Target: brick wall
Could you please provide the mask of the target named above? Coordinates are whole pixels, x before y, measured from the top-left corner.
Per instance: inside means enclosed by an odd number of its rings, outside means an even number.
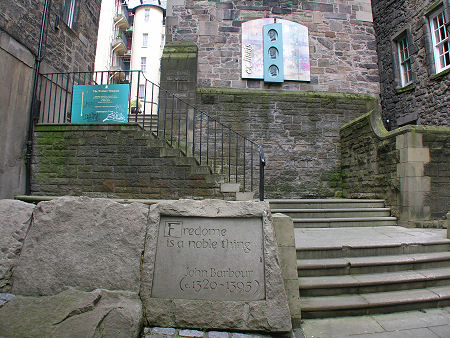
[[[265,189],[267,198],[311,197],[315,198],[335,196],[334,178],[339,171],[339,128],[347,122],[368,111],[375,101],[372,97],[362,95],[302,92],[304,93],[225,89],[203,89],[198,90],[197,106],[241,134],[262,145],[267,159],[265,174]]]
[[[376,46],[371,14],[370,2],[365,0],[295,1],[270,0],[258,1],[202,1],[185,0],[183,5],[178,1],[171,1],[176,4],[172,7],[170,0],[168,13],[172,15],[167,18],[167,41],[189,41],[198,45],[198,85],[202,88],[218,87],[223,88],[278,89],[293,91],[308,91],[358,93],[376,96],[379,92]],[[281,85],[267,85],[261,80],[241,80],[241,22],[266,17],[281,18],[302,24],[308,27],[309,31],[311,70],[311,82],[288,81]]]
[[[47,45],[45,51],[45,63],[60,72],[77,71],[93,71],[101,0],[80,1],[78,19],[73,29],[68,28],[62,20],[62,0],[53,0],[49,11]],[[37,55],[44,4],[44,0],[33,0],[21,1],[0,1],[0,29],[6,32],[16,40],[29,49],[33,54]],[[55,29],[55,22],[57,14],[60,18],[60,29]]]
[[[381,87],[381,100],[383,111],[383,118],[391,121],[393,129],[402,124],[412,123],[422,125],[435,125],[450,126],[450,107],[449,100],[450,72],[445,72],[436,77],[430,42],[431,37],[429,32],[427,15],[432,6],[442,2],[432,0],[422,1],[410,1],[402,0],[392,1],[372,0],[374,20],[374,25],[377,37],[377,48],[378,52]],[[399,69],[395,61],[397,59],[396,48],[393,39],[406,30],[410,45],[409,49],[412,59],[413,83],[409,86],[401,89]]]
[[[192,158],[183,157],[179,151],[168,147],[166,143],[155,139],[151,133],[142,131],[137,124],[91,125],[70,125],[37,125],[35,135],[35,150],[33,160],[32,195],[83,195],[93,197],[160,199],[176,199],[184,197],[222,197],[217,176],[205,173],[205,168],[199,167]]]
[[[450,162],[450,128],[444,127],[405,126],[390,132],[385,131],[379,112],[375,111],[363,116],[342,127],[340,132],[342,180],[341,185],[344,197],[354,198],[365,197],[386,199],[387,204],[393,208],[393,214],[398,217],[400,224],[412,226],[426,226],[430,220],[435,220],[437,225],[441,221],[450,208]]]

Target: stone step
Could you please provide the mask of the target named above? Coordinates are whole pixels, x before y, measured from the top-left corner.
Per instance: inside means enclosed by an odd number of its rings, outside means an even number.
[[[394,255],[389,256],[355,257],[315,259],[301,259],[297,260],[297,269],[299,277],[307,277],[357,274],[368,273],[374,273],[413,270],[428,268],[450,267],[450,252],[433,252],[429,253]]]
[[[363,227],[386,226],[392,226],[396,225],[397,221],[396,217],[350,217],[346,218],[293,218],[294,226],[296,228],[325,228],[348,227]]]
[[[334,276],[300,277],[299,282],[300,293],[302,297],[319,296],[332,296],[344,294],[362,294],[378,292],[385,292],[424,288],[434,286],[441,286],[450,285],[450,268],[445,267],[441,268],[414,270],[368,274],[362,274]]]
[[[413,228],[409,229],[398,226],[387,226],[385,227],[318,228],[298,228],[294,229],[295,240],[298,259],[348,258],[353,257],[383,256],[413,254],[450,251],[450,239],[446,239],[446,231],[441,229],[419,229]]]
[[[271,208],[278,209],[330,209],[348,208],[384,208],[384,200],[374,199],[269,199],[267,200],[270,204]]]
[[[355,217],[359,218],[366,217],[389,217],[391,214],[391,208],[352,208],[330,209],[315,208],[309,209],[288,209],[278,208],[276,209],[271,209],[272,213],[281,213],[289,216],[296,219],[303,218],[350,218]]]
[[[365,315],[377,313],[388,313],[393,312],[444,306],[450,304],[450,286],[438,286],[426,288],[386,292],[379,292],[363,294],[313,297],[302,297],[300,301],[302,313],[302,318],[318,318],[342,316],[357,315]]]
[[[424,253],[448,251],[450,250],[450,241],[445,240],[429,243],[412,243],[407,245],[397,244],[383,245],[367,246],[337,247],[333,247],[323,248],[323,247],[303,249],[301,248],[297,248],[297,259],[304,259],[333,258],[372,256],[393,255]]]

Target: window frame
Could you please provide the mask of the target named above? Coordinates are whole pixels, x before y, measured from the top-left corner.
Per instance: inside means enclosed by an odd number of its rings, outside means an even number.
[[[450,68],[450,35],[447,29],[448,21],[447,14],[445,10],[444,6],[440,6],[428,15],[428,27],[430,31],[431,46],[434,65],[434,73],[437,74]],[[435,19],[440,16],[442,16],[443,22],[441,26],[438,19],[437,23],[440,25],[436,28]],[[442,45],[444,51],[442,56],[439,49]],[[439,29],[439,40],[438,42],[436,34]],[[445,36],[442,40],[441,35],[442,31]],[[445,50],[445,45],[447,49]]]
[[[141,57],[141,70],[142,72],[146,72],[147,61],[147,57]]]
[[[150,20],[150,9],[145,9],[144,16],[144,22],[149,22]]]
[[[139,100],[144,100],[145,96],[145,86],[144,84],[140,84],[139,86],[138,95]]]
[[[63,21],[69,29],[75,30],[76,28],[77,21],[80,1],[78,0],[66,0],[62,2],[64,7],[63,7],[62,11]]]
[[[398,63],[400,83],[401,87],[405,87],[413,83],[412,60],[411,51],[411,47],[409,42],[407,30],[401,34],[396,37],[394,41],[395,42],[396,52]]]
[[[149,34],[147,33],[143,33],[142,38],[142,48],[147,48],[148,46],[148,40]]]

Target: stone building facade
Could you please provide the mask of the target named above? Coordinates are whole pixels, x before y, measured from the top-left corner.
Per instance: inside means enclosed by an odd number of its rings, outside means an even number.
[[[267,197],[308,197],[313,198],[335,196],[334,179],[339,171],[339,127],[370,110],[379,94],[379,80],[375,38],[372,20],[370,1],[361,0],[349,1],[210,1],[174,0],[167,3],[166,37],[168,42],[163,56],[161,86],[184,89],[176,94],[192,98],[192,92],[196,92],[195,105],[245,136],[262,145],[267,159],[265,184]],[[243,22],[263,18],[270,18],[287,20],[308,27],[309,40],[310,81],[285,81],[281,83],[270,83],[257,79],[241,78]],[[183,73],[186,81],[172,74]],[[185,64],[196,64],[196,67],[185,68]],[[198,60],[193,60],[193,50]],[[185,55],[185,62],[179,61]],[[192,52],[186,53],[186,47]]]
[[[25,188],[25,169],[24,160],[33,82],[33,71],[38,50],[42,17],[44,10],[44,0],[0,1],[0,8],[0,89],[0,162],[0,198],[10,198],[17,194],[23,193]],[[79,71],[93,71],[100,6],[101,0],[82,1],[78,0],[52,0],[49,9],[46,44],[44,50],[44,57],[40,69],[40,73]]]
[[[386,125],[392,129],[408,124],[446,126],[450,126],[450,104],[449,97],[450,75],[450,64],[448,32],[448,24],[450,15],[448,0],[440,0],[416,1],[412,0],[390,1],[372,0],[374,23],[377,39],[381,88],[381,101],[384,121],[389,120]],[[407,53],[402,54],[401,49]]]
[[[168,2],[168,6],[172,6],[167,18],[167,41],[193,41],[198,47],[199,58],[198,79],[199,87],[240,88],[268,90],[311,91],[357,93],[367,94],[376,96],[379,92],[376,47],[371,13],[370,2],[365,0],[295,1],[272,0],[254,1],[200,1],[187,0]],[[241,26],[243,22],[266,17],[284,19],[299,23],[308,27],[310,40],[311,82],[286,82],[282,86],[266,85],[262,81],[241,79],[239,70],[241,66]]]

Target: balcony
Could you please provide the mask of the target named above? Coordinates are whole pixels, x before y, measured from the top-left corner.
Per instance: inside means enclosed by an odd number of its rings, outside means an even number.
[[[120,33],[120,34],[116,36],[112,42],[112,51],[118,55],[122,55],[124,54],[128,51],[127,47],[128,43],[126,38],[125,38],[124,34]]]
[[[130,65],[129,61],[127,62],[124,61],[123,58],[118,58],[114,65],[111,68],[111,73],[110,77],[111,77],[113,83],[126,83],[126,82],[129,77]]]
[[[123,30],[126,30],[130,28],[131,24],[130,16],[128,12],[128,8],[126,4],[122,4],[118,10],[114,18],[114,22],[117,27]]]

